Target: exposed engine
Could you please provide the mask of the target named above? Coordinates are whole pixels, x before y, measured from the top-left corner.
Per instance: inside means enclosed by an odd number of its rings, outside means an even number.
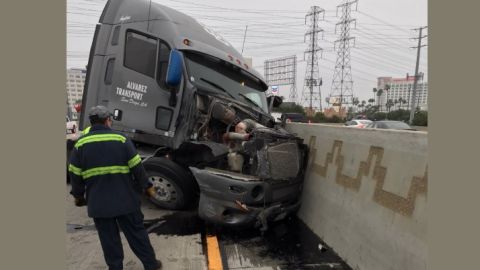
[[[289,133],[282,128],[273,126],[272,118],[261,117],[234,102],[229,103],[225,100],[210,96],[199,96],[197,98],[197,108],[200,113],[195,128],[196,140],[187,143],[177,150],[179,161],[187,165],[201,168],[208,167],[249,175],[255,176],[261,179],[286,180],[297,178],[303,166],[305,152],[301,139]]]

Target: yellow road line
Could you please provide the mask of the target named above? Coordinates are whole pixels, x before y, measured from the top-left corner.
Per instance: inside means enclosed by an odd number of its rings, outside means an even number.
[[[218,241],[216,236],[211,236],[207,235],[206,237],[207,245],[207,252],[208,266],[208,270],[223,270],[222,261],[220,253]]]

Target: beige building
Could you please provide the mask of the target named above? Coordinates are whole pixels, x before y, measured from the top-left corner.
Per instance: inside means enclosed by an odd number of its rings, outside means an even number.
[[[67,70],[67,78],[66,82],[67,96],[67,102],[70,107],[69,109],[72,113],[73,118],[76,118],[76,112],[74,108],[75,102],[82,99],[83,92],[86,74],[86,69],[71,68]]]
[[[387,112],[386,104],[389,99],[393,101],[398,100],[401,98],[407,101],[407,103],[402,105],[402,109],[410,109],[412,98],[413,92],[414,76],[410,76],[406,78],[379,77],[377,81],[377,89],[384,89],[387,84],[391,87],[388,91],[384,90],[382,95],[375,98],[379,99],[379,103],[381,106],[381,111]],[[415,104],[422,110],[428,110],[428,82],[424,81],[421,78],[417,83],[416,100]],[[390,109],[393,110],[394,106]]]

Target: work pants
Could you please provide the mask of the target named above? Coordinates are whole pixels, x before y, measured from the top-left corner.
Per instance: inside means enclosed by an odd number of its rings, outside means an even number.
[[[123,269],[123,260],[124,256],[119,229],[120,226],[126,238],[130,247],[134,253],[140,260],[146,270],[157,269],[157,263],[154,251],[143,223],[143,215],[140,210],[136,212],[111,218],[94,218],[94,222],[98,232],[105,260],[110,270],[119,270]]]

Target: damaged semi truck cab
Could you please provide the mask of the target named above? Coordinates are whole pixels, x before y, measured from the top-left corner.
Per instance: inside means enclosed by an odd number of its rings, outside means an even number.
[[[85,129],[89,124],[84,110],[97,105],[103,105],[113,112],[113,129],[123,133],[149,152],[143,161],[150,179],[156,188],[158,194],[150,200],[162,208],[181,209],[198,200],[198,211],[201,218],[214,223],[236,225],[258,225],[265,229],[269,220],[281,218],[298,210],[307,161],[308,149],[300,138],[275,125],[275,120],[269,115],[269,103],[279,101],[267,99],[265,91],[269,88],[262,78],[228,42],[189,16],[164,6],[149,1],[131,0],[109,0],[96,27],[88,63],[80,126]]]

